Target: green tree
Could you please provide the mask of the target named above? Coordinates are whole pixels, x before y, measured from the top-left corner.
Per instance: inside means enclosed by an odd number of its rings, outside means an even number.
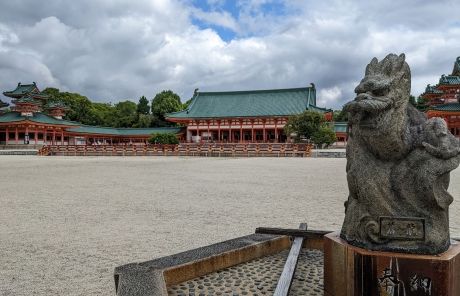
[[[344,122],[348,121],[348,112],[346,112],[342,110],[335,110],[333,113],[333,120],[336,122]]]
[[[417,100],[416,108],[421,111],[424,112],[428,109],[429,105],[428,106],[429,100],[430,99],[421,98],[423,97],[418,97]]]
[[[114,107],[109,103],[91,103],[86,120],[85,124],[91,125],[104,126],[111,126]]]
[[[182,108],[183,110],[188,108],[190,105],[192,101],[192,99],[187,100],[185,103],[184,102]]]
[[[320,145],[324,145],[328,146],[332,144],[337,140],[335,132],[326,124],[321,125],[318,130],[313,133],[311,139],[315,144]]]
[[[113,120],[112,125],[115,127],[134,127],[132,126],[136,123],[137,115],[137,104],[131,101],[127,100],[115,104],[115,108],[112,119]]]
[[[157,94],[156,94],[152,101],[151,107],[152,113],[158,126],[162,126],[175,125],[174,123],[167,122],[165,119],[165,114],[182,110],[183,107],[179,96],[170,90],[165,90]]]
[[[312,139],[313,134],[319,130],[321,126],[325,123],[325,119],[323,114],[317,112],[309,111],[302,112],[303,113],[289,117],[289,118],[284,128],[286,135],[294,135],[294,142],[300,142],[304,139]]]
[[[152,126],[152,122],[153,118],[150,114],[138,114],[138,117],[137,122],[134,127],[141,128],[147,128]]]
[[[141,96],[137,105],[137,113],[140,114],[149,114],[150,112],[150,108],[148,99],[144,96]]]
[[[172,133],[155,133],[153,134],[152,134],[148,141],[152,144],[179,144],[179,140],[178,140],[176,135]]]
[[[59,89],[53,88],[47,88],[42,91],[49,96],[51,102],[60,102],[66,105],[69,109],[66,113],[65,119],[80,122],[84,124],[90,124],[91,120],[90,110],[92,103],[88,98],[77,93],[64,92],[60,92]]]

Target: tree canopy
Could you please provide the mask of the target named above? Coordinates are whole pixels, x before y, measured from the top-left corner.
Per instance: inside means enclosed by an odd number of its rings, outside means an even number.
[[[60,102],[64,104],[69,108],[65,115],[65,119],[79,122],[86,125],[104,126],[111,127],[138,127],[143,128],[161,126],[172,126],[176,125],[175,123],[167,122],[164,117],[166,113],[179,111],[186,107],[181,102],[179,96],[170,90],[166,90],[159,93],[153,99],[151,106],[149,106],[149,101],[145,96],[141,96],[137,104],[129,100],[122,101],[115,104],[93,102],[85,96],[81,95],[77,93],[63,92],[56,88],[47,88],[42,91],[49,96],[51,102]]]
[[[170,90],[165,90],[155,95],[155,97],[153,98],[151,106],[152,114],[157,121],[157,125],[162,126],[174,125],[175,124],[165,121],[165,114],[179,111],[183,109],[183,105],[182,104],[179,96]]]
[[[150,108],[148,99],[144,96],[141,96],[137,105],[137,113],[139,114],[143,114],[145,115],[150,113]]]
[[[286,134],[293,136],[295,142],[310,141],[316,144],[320,145],[324,144],[329,145],[336,141],[335,133],[328,125],[323,114],[317,112],[311,111],[306,111],[300,114],[291,116],[288,120],[284,128]]]

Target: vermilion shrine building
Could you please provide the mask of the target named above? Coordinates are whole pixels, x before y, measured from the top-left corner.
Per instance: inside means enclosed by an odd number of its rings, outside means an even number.
[[[114,128],[87,126],[80,123],[62,119],[67,108],[61,104],[50,102],[47,96],[40,91],[35,83],[26,85],[19,83],[16,89],[2,93],[6,96],[12,98],[13,105],[11,111],[0,114],[0,144],[73,145],[103,145],[126,144],[145,144],[152,133],[175,133],[182,142],[226,142],[237,143],[241,142],[278,143],[288,142],[289,138],[284,132],[284,128],[289,116],[302,113],[307,110],[323,113],[334,129],[339,141],[346,141],[346,123],[332,123],[332,110],[316,106],[316,90],[314,85],[303,88],[222,92],[203,92],[195,91],[191,104],[186,110],[174,113],[167,114],[167,120],[178,123],[184,126],[175,128]],[[0,101],[0,109],[9,105]]]
[[[426,99],[429,106],[427,111],[427,115],[429,118],[434,117],[441,117],[446,121],[451,132],[453,134],[460,137],[460,57],[457,58],[454,64],[453,70],[451,75],[442,75],[437,85],[433,86],[427,85],[425,92],[419,96]]]
[[[223,92],[200,92],[196,90],[189,106],[186,110],[178,112],[167,114],[166,119],[170,121],[186,125],[186,142],[193,142],[208,141],[215,142],[287,142],[289,137],[285,134],[283,129],[289,117],[303,112],[307,110],[316,111],[324,114],[327,120],[332,121],[333,114],[331,109],[321,108],[316,105],[316,90],[314,84],[308,87],[300,88],[265,90],[235,91]],[[337,124],[338,136],[345,140],[346,136],[345,124]]]
[[[15,90],[4,92],[5,96],[12,98],[12,104],[11,111],[0,114],[0,144],[7,145],[17,144],[60,145],[111,144],[145,144],[152,133],[175,133],[179,138],[182,136],[181,128],[111,128],[90,126],[86,126],[79,123],[62,119],[65,113],[66,107],[58,103],[48,102],[48,97],[39,90],[35,83],[24,85],[19,83]],[[6,108],[9,104],[0,101],[0,108]]]

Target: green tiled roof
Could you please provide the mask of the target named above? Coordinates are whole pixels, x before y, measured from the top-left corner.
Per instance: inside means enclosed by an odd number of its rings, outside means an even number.
[[[334,131],[337,132],[341,132],[346,133],[347,131],[347,127],[348,123],[346,122],[334,122]]]
[[[444,75],[442,75],[439,81],[439,84],[447,84],[451,85],[460,84],[460,76]]]
[[[263,90],[219,92],[196,92],[187,110],[167,114],[166,117],[171,119],[190,118],[215,118],[238,117],[287,116],[300,113],[309,109],[321,112],[329,111],[327,109],[316,107],[316,91],[313,85],[311,87],[287,89]]]
[[[171,127],[149,128],[115,128],[91,126],[84,126],[77,122],[57,119],[42,113],[34,113],[33,116],[23,116],[18,112],[10,112],[0,115],[0,123],[14,122],[18,122],[27,120],[39,123],[57,125],[74,126],[67,129],[67,131],[76,133],[87,134],[113,135],[118,136],[141,136],[150,135],[153,133],[173,133],[177,134],[181,131],[181,127]]]
[[[63,120],[60,120],[42,113],[34,113],[33,116],[23,116],[18,112],[9,112],[2,115],[0,115],[0,123],[14,122],[18,122],[27,120],[39,123],[47,124],[60,125],[73,126],[77,126],[81,124],[75,122]]]
[[[31,96],[27,95],[24,96],[19,98],[12,101],[16,104],[28,104],[38,104],[36,105],[42,104],[36,100],[36,99]]]
[[[93,134],[104,135],[127,136],[141,136],[150,135],[154,133],[172,133],[176,134],[180,132],[181,128],[172,127],[150,128],[110,128],[106,127],[84,126],[79,127],[66,129],[69,132],[84,134]]]
[[[35,82],[32,84],[24,84],[18,83],[17,88],[11,91],[2,92],[5,96],[14,98],[18,98],[25,95],[33,93],[33,97],[37,98],[41,98],[45,99],[49,97],[45,94],[41,93],[38,89]]]
[[[433,106],[429,109],[434,110],[440,111],[455,112],[459,112],[460,110],[460,103],[449,103],[445,104]]]
[[[28,93],[35,89],[37,87],[35,83],[31,84],[24,84],[18,83],[18,86],[12,91],[7,91],[2,93],[6,96],[14,96],[23,95]]]
[[[435,86],[431,86],[430,84],[428,84],[425,90],[425,93],[441,94],[444,92],[440,90]]]
[[[0,100],[0,108],[3,108],[9,106],[9,104]]]

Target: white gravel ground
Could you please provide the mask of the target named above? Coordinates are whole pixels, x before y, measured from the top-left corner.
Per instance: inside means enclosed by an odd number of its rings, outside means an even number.
[[[113,270],[116,266],[137,261],[143,261],[236,237],[252,233],[257,226],[297,227],[300,222],[307,221],[311,229],[335,230],[340,228],[343,217],[343,203],[347,196],[344,159],[282,158],[222,158],[136,157],[126,158],[112,157],[102,158],[11,156],[0,156],[0,295],[114,295]],[[460,237],[460,169],[452,173],[450,192],[457,198],[451,208],[452,235]]]

